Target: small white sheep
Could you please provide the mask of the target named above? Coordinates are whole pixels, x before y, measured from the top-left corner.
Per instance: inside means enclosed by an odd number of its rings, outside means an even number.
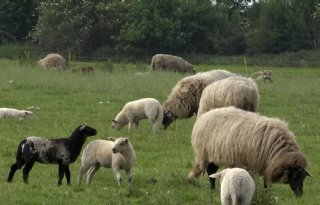
[[[161,122],[163,117],[163,110],[161,105],[159,101],[153,98],[144,98],[139,100],[133,101],[126,103],[122,110],[120,111],[114,120],[112,120],[112,127],[118,130],[125,126],[125,125],[129,123],[128,127],[130,131],[132,126],[134,123],[136,127],[138,130],[139,126],[139,121],[143,119],[149,119],[152,124],[152,129],[153,133],[156,133],[158,126]]]
[[[221,179],[221,204],[224,205],[250,205],[250,203],[255,191],[255,184],[249,173],[245,170],[240,168],[227,168],[220,172],[213,174],[212,174],[208,177],[212,178],[216,178],[220,177]]]
[[[20,110],[12,108],[0,108],[0,119],[3,118],[19,118],[17,119],[21,120],[29,118],[33,118],[34,116],[33,112],[32,111]]]
[[[46,68],[54,67],[59,69],[62,70],[66,69],[66,61],[64,57],[59,54],[53,53],[52,54],[48,54],[45,58],[41,59],[38,61],[38,65],[43,67]]]
[[[131,183],[131,170],[135,162],[136,156],[133,147],[128,138],[121,137],[116,139],[109,137],[108,140],[95,140],[89,143],[84,150],[81,159],[81,168],[80,166],[77,182],[78,186],[81,182],[84,174],[87,173],[87,179],[86,184],[90,185],[92,178],[94,174],[101,166],[107,168],[112,168],[117,179],[118,185],[120,186],[122,181],[120,173],[120,170],[125,170],[128,179],[128,183]]]
[[[256,81],[261,80],[259,79],[263,79],[264,83],[267,80],[269,80],[269,82],[272,82],[272,77],[271,79],[272,71],[273,70],[264,70],[262,71],[258,71],[252,74],[251,77]]]

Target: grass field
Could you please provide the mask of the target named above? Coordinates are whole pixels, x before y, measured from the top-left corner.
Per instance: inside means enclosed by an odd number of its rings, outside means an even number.
[[[173,123],[167,130],[160,130],[155,136],[151,131],[151,124],[147,121],[142,121],[139,131],[128,132],[127,127],[119,131],[111,130],[111,121],[126,102],[145,97],[153,97],[163,103],[177,81],[186,75],[174,73],[149,72],[147,65],[90,63],[93,67],[97,68],[94,75],[90,76],[69,71],[61,72],[44,70],[36,66],[36,62],[28,62],[0,59],[0,107],[12,107],[20,109],[26,109],[33,106],[40,109],[32,109],[36,117],[30,120],[0,119],[0,204],[31,204],[154,204],[220,204],[220,189],[210,191],[206,174],[191,184],[184,179],[190,171],[193,158],[193,153],[190,142],[191,132],[195,117]],[[319,174],[320,138],[318,129],[320,125],[320,94],[319,90],[320,78],[320,70],[315,68],[272,68],[274,77],[274,84],[258,82],[261,95],[259,109],[259,113],[272,117],[277,117],[289,122],[289,128],[296,134],[298,143],[305,154],[309,164],[307,170],[313,177],[306,178],[304,186],[304,195],[300,198],[295,198],[288,185],[274,184],[267,191],[263,189],[260,178],[256,176],[257,191],[252,204],[311,205],[319,204],[320,198]],[[58,166],[36,163],[29,175],[29,185],[23,183],[21,170],[17,171],[12,183],[6,182],[10,167],[15,160],[15,154],[16,148],[21,139],[33,135],[55,138],[69,136],[75,127],[85,122],[94,127],[98,130],[98,135],[87,139],[86,144],[92,140],[105,138],[109,136],[129,136],[137,155],[137,160],[133,170],[132,187],[127,186],[125,173],[123,173],[123,184],[119,188],[112,170],[100,169],[93,178],[91,186],[87,188],[83,182],[80,186],[75,185],[80,163],[80,158],[74,163],[70,165],[71,173],[71,186],[67,186],[64,178],[62,186],[57,187],[58,175]],[[202,71],[221,68],[244,75],[260,69],[255,67],[233,66],[196,65],[197,70]],[[69,65],[75,68],[84,63],[73,63]],[[151,178],[155,178],[159,181],[154,184],[149,182]],[[102,69],[107,65],[109,69]]]

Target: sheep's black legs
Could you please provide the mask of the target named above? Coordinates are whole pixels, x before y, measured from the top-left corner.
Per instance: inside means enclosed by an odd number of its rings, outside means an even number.
[[[62,180],[64,176],[65,170],[65,166],[60,164],[59,165],[59,178],[58,185],[61,185],[62,184]]]
[[[11,168],[9,175],[7,179],[8,182],[11,182],[15,173],[17,170],[18,169],[20,168],[18,167],[17,163],[16,163],[12,165]]]
[[[70,174],[71,176],[68,164],[65,168],[65,173],[67,180],[67,184],[70,185]]]
[[[217,166],[213,163],[209,163],[207,167],[207,170],[208,176],[217,172],[218,168],[218,166]],[[209,178],[211,189],[215,189],[215,179],[213,178]]]
[[[34,161],[29,161],[31,162],[26,163],[24,168],[23,169],[23,179],[25,183],[28,183],[28,175],[34,164]]]

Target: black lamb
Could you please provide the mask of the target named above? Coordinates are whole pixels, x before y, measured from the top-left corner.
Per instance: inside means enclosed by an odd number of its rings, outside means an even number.
[[[50,164],[59,164],[59,179],[58,184],[60,186],[65,173],[67,179],[67,183],[70,184],[70,174],[69,165],[75,161],[79,155],[87,137],[89,136],[93,136],[97,134],[97,130],[85,124],[84,124],[77,127],[74,131],[69,138],[51,139],[42,138],[42,137],[31,136],[22,140],[19,145],[17,149],[16,156],[16,162],[12,165],[7,181],[11,182],[15,173],[17,169],[21,169],[24,165],[23,172],[23,179],[25,183],[28,183],[28,175],[33,166],[36,161],[41,163]]]

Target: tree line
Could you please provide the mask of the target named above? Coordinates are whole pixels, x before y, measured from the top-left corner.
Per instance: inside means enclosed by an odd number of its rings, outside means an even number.
[[[18,1],[2,0],[0,4],[0,44],[31,42],[37,44],[42,50],[59,52],[70,51],[79,55],[101,53],[112,55],[122,54],[131,55],[152,55],[156,53],[174,53],[231,54],[277,53],[305,49],[318,49],[320,45],[320,5],[319,0],[194,0],[45,0],[26,0]]]

